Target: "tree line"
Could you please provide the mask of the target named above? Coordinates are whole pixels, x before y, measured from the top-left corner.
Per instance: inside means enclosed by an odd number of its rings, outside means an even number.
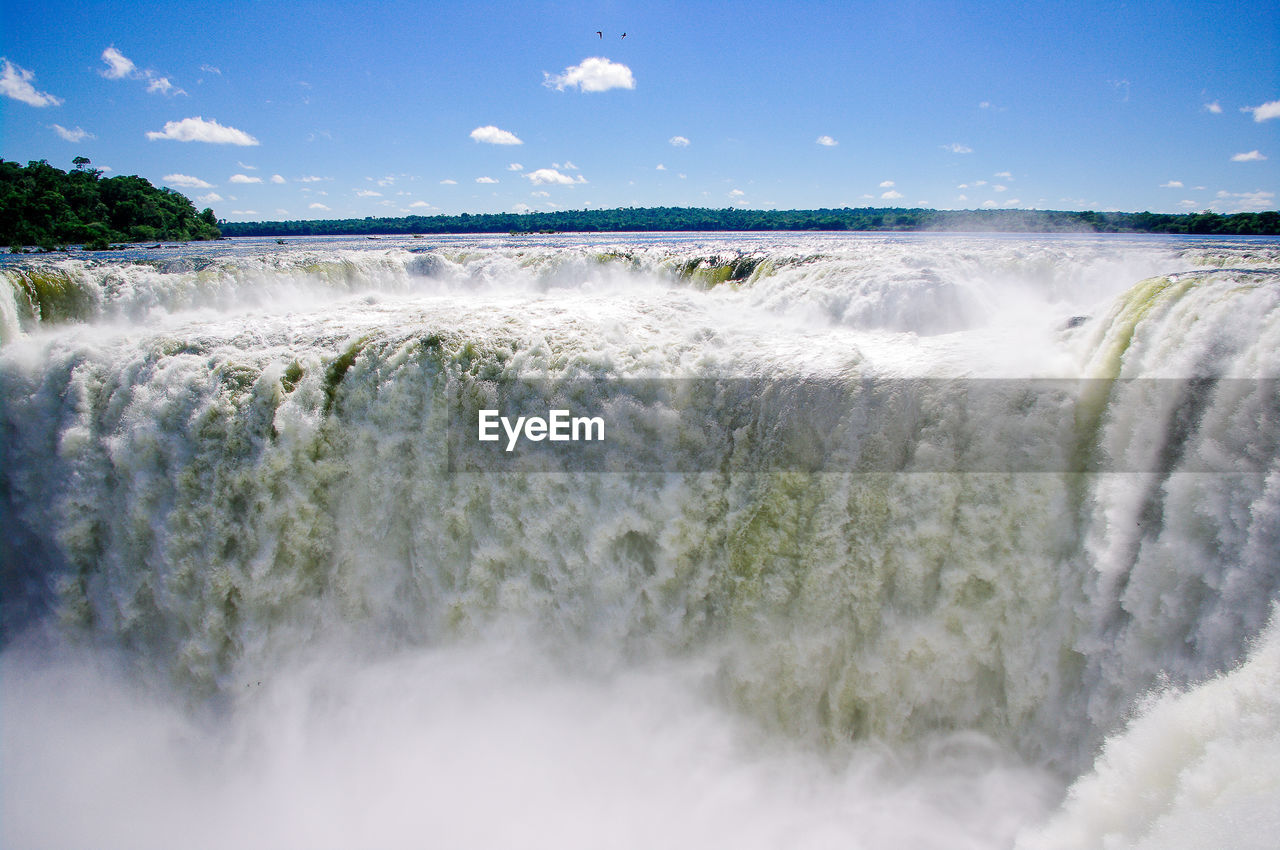
[[[1240,235],[1280,235],[1280,212],[1273,211],[1224,215],[1207,211],[1183,214],[1017,210],[953,210],[852,208],[805,210],[706,209],[674,207],[628,208],[603,210],[447,215],[234,223],[218,221],[224,236],[412,235],[490,233],[512,233],[734,231],[915,231],[1043,233],[1142,233]]]
[[[119,242],[205,240],[228,236],[406,235],[504,233],[748,231],[901,231],[1059,233],[1085,232],[1232,235],[1280,235],[1280,212],[1270,211],[1224,215],[1207,211],[1185,214],[1020,210],[956,210],[850,208],[803,210],[768,210],[667,207],[516,213],[473,214],[231,223],[216,218],[212,208],[197,213],[189,198],[168,188],[157,188],[138,175],[106,178],[85,157],[75,157],[73,171],[65,172],[42,160],[22,165],[0,159],[0,244],[19,250],[28,245],[50,250],[76,243],[97,251]]]
[[[208,207],[198,214],[188,197],[167,188],[157,188],[139,176],[119,176],[104,179],[86,157],[75,157],[73,170],[67,173],[43,160],[29,162],[25,167],[0,158],[0,243],[17,252],[30,245],[46,250],[62,249],[71,244],[81,244],[90,250],[105,250],[113,243],[148,241],[187,241],[217,239],[221,235],[214,212]]]

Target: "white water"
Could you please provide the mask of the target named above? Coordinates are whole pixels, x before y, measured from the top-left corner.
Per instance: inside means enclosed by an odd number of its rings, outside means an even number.
[[[215,246],[196,263],[51,262],[0,288],[4,594],[2,814],[5,846],[558,846],[966,847],[1181,846],[1261,846],[1276,828],[1280,683],[1271,608],[1280,597],[1280,247],[1272,242],[1081,238],[450,239],[446,244]],[[458,411],[529,378],[616,413],[610,472],[449,472]],[[891,386],[905,378],[957,379],[995,394],[852,403],[835,410],[788,406],[797,385]],[[778,395],[781,420],[729,421],[745,408],[688,396],[687,378],[749,378]],[[819,421],[879,472],[803,471],[766,461],[805,455]],[[715,461],[659,474],[631,464],[647,450],[693,443]],[[21,283],[50,273],[63,292],[38,305]],[[1027,390],[1029,378],[1066,379],[1066,396]],[[708,289],[741,256],[761,261]],[[657,397],[637,395],[638,378],[661,378]]]

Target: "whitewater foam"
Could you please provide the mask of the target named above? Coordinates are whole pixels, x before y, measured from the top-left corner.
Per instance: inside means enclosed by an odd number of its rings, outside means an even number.
[[[500,812],[518,813],[558,846],[599,846],[604,810],[628,825],[615,844],[716,844],[1006,846],[1045,817],[1072,777],[1085,777],[1038,841],[1146,841],[1276,800],[1277,785],[1265,772],[1218,810],[1187,795],[1223,774],[1205,755],[1168,767],[1166,809],[1141,808],[1142,778],[1112,815],[1089,802],[1131,751],[1158,760],[1142,722],[1173,728],[1199,703],[1256,720],[1225,680],[1274,696],[1262,633],[1280,589],[1280,303],[1280,248],[1264,240],[763,237],[450,239],[436,245],[223,247],[185,263],[6,262],[0,371],[3,592],[5,667],[5,834],[29,845],[74,843],[94,829],[132,846],[164,845],[225,810],[244,819],[216,836],[240,844],[340,845],[364,824],[392,846],[422,838],[406,793],[426,786],[444,844],[510,843]],[[603,466],[563,466],[532,456],[517,471],[460,462],[454,425],[497,401],[539,405],[559,398],[610,411]],[[51,829],[62,786],[84,804],[84,833]],[[103,787],[113,770],[157,791],[160,808]],[[1204,753],[1243,751],[1224,728],[1204,728]],[[150,837],[108,831],[116,811],[155,825]],[[645,820],[653,810],[680,812],[674,833]],[[33,631],[60,648],[49,655],[22,647]],[[272,809],[311,819],[283,834]],[[72,284],[37,291],[21,281],[44,275]],[[1144,693],[1157,708],[1124,731]],[[113,740],[136,741],[145,759],[111,749]],[[64,751],[54,744],[66,728],[82,736]]]

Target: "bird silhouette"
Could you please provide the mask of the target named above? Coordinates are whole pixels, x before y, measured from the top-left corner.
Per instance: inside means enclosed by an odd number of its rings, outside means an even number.
[[[603,36],[602,31],[597,31],[597,34],[602,40]]]
[[[625,39],[627,34],[624,31],[621,36],[622,39]]]

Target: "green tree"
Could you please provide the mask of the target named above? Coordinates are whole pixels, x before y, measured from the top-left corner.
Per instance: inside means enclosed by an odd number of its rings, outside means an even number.
[[[103,248],[106,243],[136,240],[192,240],[215,239],[221,235],[212,209],[198,214],[189,199],[179,193],[154,187],[142,177],[128,176],[101,179],[101,171],[89,168],[90,159],[77,156],[73,161],[76,169],[69,173],[53,167],[43,160],[30,162],[24,167],[0,159],[0,243],[16,247],[36,245],[47,249],[80,242]]]

